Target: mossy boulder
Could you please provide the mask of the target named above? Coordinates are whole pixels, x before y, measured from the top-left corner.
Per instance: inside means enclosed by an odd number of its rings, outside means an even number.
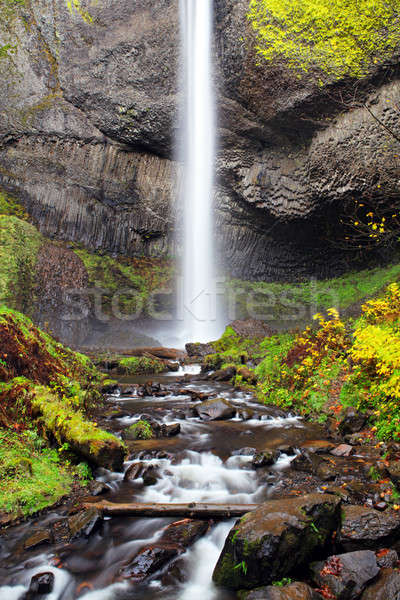
[[[73,451],[98,467],[103,467],[121,471],[126,450],[123,442],[113,435],[98,428],[96,423],[87,420],[81,412],[61,400],[47,388],[42,386],[36,386],[31,402],[33,413],[40,421],[47,432],[53,435],[59,443],[68,443]]]
[[[289,576],[297,569],[309,561],[329,544],[332,534],[338,529],[340,522],[340,498],[321,494],[311,494],[302,497],[267,501],[259,506],[255,511],[248,513],[236,523],[229,534],[213,574],[213,580],[218,585],[237,590],[254,588],[265,585]]]
[[[151,424],[147,420],[141,419],[128,428],[128,429],[123,432],[123,438],[127,440],[146,440],[151,439],[156,437],[156,434]]]

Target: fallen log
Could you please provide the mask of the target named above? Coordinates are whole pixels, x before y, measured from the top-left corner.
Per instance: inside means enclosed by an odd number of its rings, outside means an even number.
[[[259,504],[220,504],[198,503],[161,504],[153,503],[114,503],[105,501],[84,504],[84,508],[96,508],[103,516],[161,517],[183,517],[201,519],[223,519],[227,518],[238,517],[257,508]]]

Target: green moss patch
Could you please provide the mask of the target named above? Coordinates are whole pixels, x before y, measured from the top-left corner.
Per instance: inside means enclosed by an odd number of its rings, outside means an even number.
[[[155,374],[165,372],[166,368],[164,362],[160,360],[146,357],[129,357],[120,359],[118,363],[117,371],[123,374],[130,375],[151,374]]]
[[[116,258],[106,255],[93,254],[86,250],[77,248],[75,252],[82,260],[88,273],[90,286],[104,290],[102,296],[102,308],[106,314],[115,314],[116,309],[125,315],[146,314],[150,297],[153,292],[159,289],[165,288],[169,285],[173,270],[172,263],[166,260],[156,259],[144,259],[120,257]]]
[[[46,447],[44,441],[31,429],[20,434],[0,429],[0,510],[9,513],[15,516],[22,515],[26,516],[53,504],[70,492],[77,475],[77,471],[62,464],[59,453]]]
[[[34,393],[31,401],[34,415],[38,416],[46,431],[52,434],[59,444],[68,443],[74,451],[96,465],[114,469],[121,469],[125,453],[125,448],[122,442],[113,435],[98,428],[96,423],[87,420],[84,414],[74,406],[72,401],[67,398],[60,399],[46,387],[38,386],[34,388]]]
[[[146,420],[142,419],[130,426],[125,433],[126,439],[141,440],[145,440],[152,439],[155,435],[151,426]]]
[[[320,84],[347,76],[356,77],[363,77],[370,71],[372,66],[392,57],[393,53],[400,44],[399,17],[399,6],[397,0],[295,0],[250,0],[248,17],[257,36],[257,51],[265,61],[281,61],[288,67],[302,73],[313,72],[317,74]]]
[[[0,303],[4,303],[26,313],[31,313],[34,299],[35,269],[38,253],[43,241],[42,236],[33,225],[13,215],[0,214]]]

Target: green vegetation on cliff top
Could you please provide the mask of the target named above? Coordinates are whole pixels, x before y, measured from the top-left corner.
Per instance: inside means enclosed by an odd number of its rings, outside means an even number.
[[[348,76],[355,77],[363,77],[368,73],[373,65],[390,58],[400,43],[400,30],[399,25],[400,13],[398,0],[295,0],[250,0],[248,17],[257,36],[257,51],[265,60],[278,62],[301,73],[312,71],[319,77],[320,83]]]

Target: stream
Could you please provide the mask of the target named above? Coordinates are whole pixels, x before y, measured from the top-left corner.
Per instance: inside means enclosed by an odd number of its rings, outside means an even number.
[[[198,369],[192,365],[190,382],[185,369],[171,376],[152,377],[152,381],[161,385],[165,396],[150,395],[137,397],[135,385],[148,381],[149,377],[126,378],[123,385],[133,384],[129,394],[109,396],[107,402],[117,415],[101,423],[119,435],[145,413],[163,424],[180,423],[181,431],[178,436],[128,442],[131,459],[124,464],[125,471],[136,462],[154,466],[158,478],[153,485],[144,485],[142,478],[125,482],[124,474],[102,470],[96,471],[96,478],[112,488],[103,498],[113,502],[172,502],[258,503],[272,497],[280,497],[279,485],[297,451],[284,448],[298,448],[307,440],[321,439],[322,432],[318,426],[307,424],[297,417],[283,416],[277,410],[257,404],[249,393],[238,391],[226,384],[205,381],[193,375]],[[52,572],[56,578],[52,593],[42,597],[48,600],[136,600],[156,599],[175,600],[229,600],[237,596],[215,588],[212,583],[212,572],[234,519],[212,523],[207,532],[191,546],[170,566],[155,572],[141,584],[121,579],[120,570],[124,563],[145,547],[158,541],[167,525],[180,519],[150,518],[106,517],[91,534],[68,543],[42,545],[28,551],[24,550],[23,540],[36,529],[45,527],[66,513],[56,509],[40,518],[33,519],[9,530],[0,542],[0,600],[19,600],[23,598],[33,575],[43,572]],[[194,415],[192,408],[197,402],[185,390],[227,399],[236,409],[236,416],[228,420],[204,421]],[[242,451],[246,446],[260,451],[266,448],[283,448],[277,461],[272,467],[257,469],[251,466],[252,456],[250,451]]]

